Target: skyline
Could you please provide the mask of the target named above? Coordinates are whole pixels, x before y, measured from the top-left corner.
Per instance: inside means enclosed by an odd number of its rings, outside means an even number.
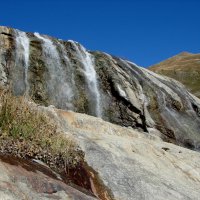
[[[141,1],[137,0],[112,0],[108,1],[104,0],[98,0],[94,1],[90,0],[81,1],[81,0],[72,1],[57,0],[29,1],[21,0],[17,1],[11,0],[8,2],[2,2],[2,8],[10,8],[8,9],[2,9],[1,16],[1,26],[7,26],[28,32],[37,32],[65,40],[71,39],[80,43],[88,49],[93,51],[98,50],[127,59],[141,66],[146,67],[157,63],[184,51],[195,53],[199,53],[200,35],[200,25],[199,27],[200,13],[198,10],[200,6],[199,0],[186,0],[182,1],[178,0],[160,1],[156,0],[150,1],[145,0]]]

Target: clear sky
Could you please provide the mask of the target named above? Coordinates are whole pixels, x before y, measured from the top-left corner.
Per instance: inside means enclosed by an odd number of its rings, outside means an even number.
[[[22,30],[32,32],[37,32],[50,35],[65,40],[71,39],[79,42],[84,45],[87,49],[104,51],[105,52],[128,59],[142,66],[148,66],[154,64],[183,51],[188,51],[194,53],[200,53],[200,0],[109,0],[2,0],[0,6],[0,25],[9,26]]]

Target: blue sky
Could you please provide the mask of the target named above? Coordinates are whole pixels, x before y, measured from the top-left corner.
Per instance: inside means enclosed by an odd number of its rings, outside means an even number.
[[[200,53],[200,0],[121,0],[3,0],[1,4],[0,21],[0,25],[8,26],[31,32],[38,32],[66,40],[71,39],[75,40],[83,44],[87,49],[104,51],[105,52],[128,59],[142,66],[148,66],[154,64],[183,51],[188,51],[194,53]]]

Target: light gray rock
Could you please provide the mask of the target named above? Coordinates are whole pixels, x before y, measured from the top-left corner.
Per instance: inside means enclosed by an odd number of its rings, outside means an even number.
[[[59,120],[64,120],[66,133],[72,135],[76,140],[84,152],[86,161],[98,174],[103,183],[110,191],[116,200],[169,200],[198,200],[200,195],[200,154],[196,152],[168,143],[159,140],[146,133],[140,133],[135,130],[111,124],[100,119],[82,114],[57,110],[56,112]]]
[[[52,199],[67,200],[93,200],[97,198],[89,196],[69,186],[55,176],[53,171],[48,168],[33,162],[23,160],[12,157],[0,156],[0,200],[48,200]]]

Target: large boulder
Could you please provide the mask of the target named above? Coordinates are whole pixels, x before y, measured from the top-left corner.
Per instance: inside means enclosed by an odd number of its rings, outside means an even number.
[[[123,127],[106,122],[101,119],[82,114],[49,108],[48,111],[62,126],[66,133],[73,137],[81,147],[85,154],[85,162],[87,163],[91,178],[91,182],[94,187],[93,193],[97,192],[100,184],[104,192],[101,193],[100,199],[114,199],[119,200],[123,199],[130,200],[164,200],[168,199],[173,200],[198,200],[200,193],[200,156],[198,152],[193,151],[168,143],[161,141],[161,139],[152,134],[142,133],[130,128]],[[98,179],[98,188],[96,183]]]
[[[63,181],[61,177],[47,167],[38,163],[20,159],[9,156],[2,156],[1,154],[0,159],[0,199],[3,200],[48,200],[52,199],[67,200],[92,200],[96,199],[96,198],[82,192],[68,185]]]
[[[124,127],[112,124],[101,119],[89,115],[65,111],[54,108],[52,106],[47,108],[39,106],[38,109],[48,114],[52,119],[56,121],[59,129],[76,141],[85,155],[84,162],[79,166],[73,169],[69,169],[67,178],[72,180],[74,188],[66,184],[65,178],[57,174],[44,165],[39,164],[32,161],[27,161],[10,157],[0,156],[0,199],[18,200],[25,199],[72,199],[76,200],[83,199],[122,200],[120,199],[133,200],[150,200],[163,200],[167,199],[174,200],[198,200],[200,193],[200,157],[199,153],[176,145],[164,142],[159,137],[152,133],[140,132],[129,127]]]

